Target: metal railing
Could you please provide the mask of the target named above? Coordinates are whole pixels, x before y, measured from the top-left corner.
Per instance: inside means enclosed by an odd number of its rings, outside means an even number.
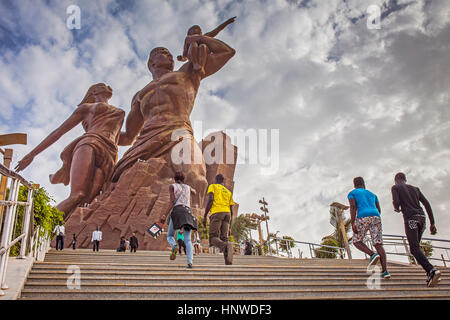
[[[20,252],[18,258],[21,259],[25,258],[26,250],[26,244],[30,237],[29,230],[32,212],[33,190],[33,185],[19,175],[0,164],[0,174],[8,180],[10,180],[10,185],[8,198],[6,201],[2,200],[0,202],[0,230],[1,234],[0,255],[0,296],[5,294],[1,289],[8,289],[6,274],[10,252],[11,248],[15,245],[20,242]],[[24,206],[25,210],[24,214],[21,234],[14,239],[11,238],[14,236],[17,223],[17,206]],[[21,184],[28,189],[27,203],[18,201],[19,188]]]
[[[30,241],[30,249],[29,256],[34,258],[35,260],[39,261],[43,261],[45,257],[45,255],[48,251],[50,249],[51,239],[51,233],[47,231],[43,232],[45,230],[39,226],[38,226],[33,235]]]
[[[383,234],[383,242],[384,246],[393,246],[396,250],[398,245],[403,248],[405,252],[390,252],[386,251],[386,255],[392,255],[403,256],[408,258],[410,264],[418,264],[410,251],[409,244],[406,236],[402,235],[395,235]],[[447,263],[450,263],[450,258],[449,253],[450,247],[446,247],[442,245],[435,245],[433,244],[429,245],[420,243],[420,247],[425,247],[432,248],[434,252],[437,249],[441,251],[446,253],[447,259],[445,259],[442,253],[440,259],[432,256],[427,258],[429,260],[442,262],[444,266],[447,266]],[[425,241],[429,241],[432,243],[438,242],[439,243],[444,243],[450,244],[450,240],[433,238],[422,238],[421,240]]]
[[[274,242],[275,241],[276,248],[275,252],[276,256],[280,256],[279,249],[281,245],[281,243],[289,243],[289,245],[285,245],[290,249],[292,247],[292,243],[307,245],[308,245],[309,250],[310,254],[310,258],[316,258],[316,252],[319,252],[330,253],[330,251],[320,249],[323,248],[329,248],[333,250],[334,250],[341,255],[345,256],[345,248],[334,246],[320,244],[309,242],[279,238],[275,237],[270,237],[269,240],[269,244],[271,238]],[[294,256],[293,255],[291,251],[291,250],[287,250],[288,257]]]
[[[342,256],[345,256],[345,248],[334,246],[320,244],[309,242],[270,237],[268,242],[275,241],[276,251],[270,250],[280,257],[279,248],[279,241],[307,245],[309,249],[311,258],[317,258],[316,253],[319,252],[330,253],[330,251],[323,250],[322,248],[331,248]],[[405,252],[390,252],[386,250],[385,251],[387,255],[394,255],[407,257],[410,264],[417,264],[409,249],[409,244],[405,235],[397,235],[383,234],[383,242],[384,246],[401,246]],[[446,253],[447,258],[444,258],[444,253],[441,254],[440,258],[433,257],[428,257],[429,260],[442,262],[445,267],[450,263],[450,254],[449,256],[450,247],[446,247],[445,245],[435,245],[433,244],[429,245],[421,243],[421,247],[428,247],[439,250]],[[450,243],[450,240],[433,238],[423,238],[420,240],[442,243]],[[366,237],[363,241],[374,251],[375,251],[370,240]],[[288,257],[292,257],[292,253],[288,251]],[[300,252],[298,256],[301,256]]]

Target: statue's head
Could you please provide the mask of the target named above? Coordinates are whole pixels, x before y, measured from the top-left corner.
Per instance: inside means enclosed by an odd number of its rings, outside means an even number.
[[[190,27],[187,34],[190,35],[202,35],[202,31],[200,26],[196,25],[192,25],[194,26]]]
[[[88,90],[85,96],[82,101],[79,105],[86,103],[93,103],[96,101],[95,97],[99,95],[104,95],[109,100],[112,96],[112,88],[103,83],[97,83],[99,84],[92,85]]]
[[[173,71],[174,67],[174,62],[173,57],[169,50],[167,48],[161,47],[155,47],[150,53],[147,66],[151,73],[153,74],[154,70],[157,69],[166,69],[169,71]]]

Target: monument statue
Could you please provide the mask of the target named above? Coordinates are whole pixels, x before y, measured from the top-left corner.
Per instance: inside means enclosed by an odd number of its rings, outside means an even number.
[[[61,156],[64,163],[63,168],[50,178],[55,182],[73,183],[70,197],[57,206],[66,213],[66,234],[76,234],[80,248],[91,247],[91,233],[98,227],[103,232],[102,247],[110,249],[116,248],[120,238],[135,233],[141,248],[148,250],[165,250],[168,244],[164,237],[155,239],[147,233],[147,227],[162,217],[166,212],[170,197],[167,187],[173,183],[173,172],[182,171],[185,176],[185,182],[197,191],[198,197],[191,202],[193,213],[198,217],[203,213],[202,204],[210,176],[223,171],[232,188],[235,164],[206,165],[202,149],[217,146],[220,150],[224,147],[232,152],[235,160],[237,156],[237,148],[228,140],[221,139],[204,141],[200,144],[195,141],[190,117],[201,80],[219,71],[235,54],[235,50],[223,42],[210,36],[192,33],[186,37],[185,45],[196,49],[187,51],[188,61],[174,72],[174,60],[168,49],[159,46],[151,50],[147,65],[154,79],[135,94],[131,102],[131,109],[125,120],[125,129],[121,132],[124,115],[123,111],[109,106],[106,102],[112,95],[106,86],[90,91],[74,115],[46,139],[19,163],[18,169],[23,170],[35,156],[57,140],[63,134],[82,121],[87,133],[65,149]],[[118,146],[131,145],[120,160],[115,164]],[[218,133],[216,137],[222,137],[224,133]],[[233,17],[226,24],[233,22]],[[197,65],[194,69],[194,60]]]
[[[184,172],[187,183],[194,187],[203,197],[207,186],[205,165],[201,150],[194,138],[190,120],[190,116],[201,80],[220,70],[235,53],[233,49],[223,42],[214,38],[202,35],[188,35],[186,39],[187,46],[195,42],[202,52],[208,52],[206,59],[202,59],[201,69],[194,70],[192,59],[189,55],[192,51],[187,52],[189,60],[178,70],[174,72],[174,59],[168,49],[161,47],[154,48],[149,55],[148,67],[153,77],[152,81],[136,94],[132,100],[131,110],[126,119],[126,130],[120,134],[119,145],[126,145],[133,144],[118,162],[112,176],[112,182],[117,182],[124,171],[131,167],[138,160],[146,160],[152,158],[164,159],[173,172],[178,171]],[[171,150],[179,143],[185,143],[190,140],[190,160],[179,164],[174,163]],[[183,142],[173,138],[174,131],[183,132]],[[168,176],[173,176],[172,172]]]
[[[49,177],[52,184],[62,183],[66,185],[71,184],[70,197],[58,204],[57,208],[65,213],[65,218],[78,206],[84,203],[90,203],[101,191],[106,181],[110,180],[113,169],[117,159],[119,137],[125,114],[123,110],[107,103],[112,96],[112,88],[103,83],[99,83],[90,87],[82,101],[70,117],[47,137],[18,163],[15,169],[19,172],[27,167],[35,157],[54,143],[62,136],[81,122],[86,133],[69,144],[60,155],[63,162],[62,168]]]

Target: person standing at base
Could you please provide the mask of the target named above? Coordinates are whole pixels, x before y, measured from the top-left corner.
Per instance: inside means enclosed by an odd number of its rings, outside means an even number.
[[[130,238],[130,252],[136,252],[136,250],[138,247],[138,240],[136,236],[136,232],[135,234],[134,232]]]
[[[121,236],[123,237],[120,237],[120,242],[119,246],[116,251],[119,252],[125,252],[126,250],[126,246],[125,237]]]
[[[199,234],[197,230],[195,230],[193,235],[194,239],[193,243],[194,247],[194,255],[199,255],[200,253],[200,248],[201,240],[199,236]]]
[[[99,251],[99,244],[102,239],[102,232],[100,231],[98,226],[97,226],[95,231],[93,232],[91,242],[93,242],[93,251]]]
[[[56,233],[56,250],[63,250],[64,246],[65,226],[64,228],[63,223],[61,220],[58,225],[54,228],[53,233]]]
[[[209,230],[209,235],[210,245],[219,248],[220,252],[224,252],[225,265],[231,265],[233,260],[233,250],[232,245],[228,238],[230,235],[232,219],[232,206],[235,204],[232,197],[232,193],[224,186],[224,178],[222,174],[218,174],[215,178],[215,184],[211,184],[208,188],[207,195],[207,201],[203,223],[203,224],[206,229],[206,219],[209,212],[211,211]]]
[[[76,243],[77,239],[76,238],[76,234],[73,234],[72,242],[71,244],[74,251],[76,248]]]
[[[244,255],[252,255],[253,253],[253,246],[251,242],[247,240],[245,243]]]
[[[381,210],[377,196],[368,190],[366,190],[364,179],[361,177],[356,177],[353,181],[355,189],[348,194],[348,198],[350,205],[350,210],[352,226],[352,229],[354,233],[353,239],[353,243],[356,248],[370,256],[369,267],[375,265],[380,260],[382,267],[382,277],[386,279],[391,277],[387,269],[387,260],[385,251],[383,247],[382,235]],[[363,242],[368,230],[370,232],[372,243],[376,249],[377,253],[375,253],[363,243]]]
[[[179,251],[180,257],[182,254],[183,249],[185,254],[186,254],[186,245],[184,241],[184,236],[183,229],[178,229],[176,233],[177,240]]]
[[[422,203],[425,208],[430,221],[430,234],[435,235],[437,231],[431,205],[421,192],[419,188],[405,183],[407,182],[405,173],[397,173],[394,178],[395,184],[391,189],[393,201],[394,210],[403,214],[405,230],[411,253],[427,274],[427,287],[434,287],[440,280],[441,272],[433,267],[421,249],[420,244],[421,239],[426,227],[426,217],[420,203]]]

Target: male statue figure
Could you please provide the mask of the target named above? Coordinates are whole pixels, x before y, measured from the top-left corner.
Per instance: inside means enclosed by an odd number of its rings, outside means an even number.
[[[196,42],[203,50],[208,49],[209,54],[203,63],[204,74],[195,70],[191,61],[186,62],[178,71],[174,71],[174,60],[168,49],[160,47],[155,48],[150,52],[148,67],[154,79],[133,97],[131,110],[126,119],[126,130],[120,134],[119,145],[129,145],[134,143],[117,164],[112,175],[112,182],[117,182],[123,172],[132,166],[138,159],[145,160],[152,158],[164,158],[173,172],[181,171],[185,174],[186,180],[189,184],[195,186],[201,196],[205,194],[207,185],[206,176],[206,168],[200,148],[195,141],[190,121],[190,116],[201,80],[220,70],[235,53],[234,49],[218,39],[201,35],[193,35],[186,38],[187,43]],[[177,163],[173,158],[173,148],[187,143],[191,152],[188,161]],[[183,141],[173,138],[176,131],[183,137]]]

